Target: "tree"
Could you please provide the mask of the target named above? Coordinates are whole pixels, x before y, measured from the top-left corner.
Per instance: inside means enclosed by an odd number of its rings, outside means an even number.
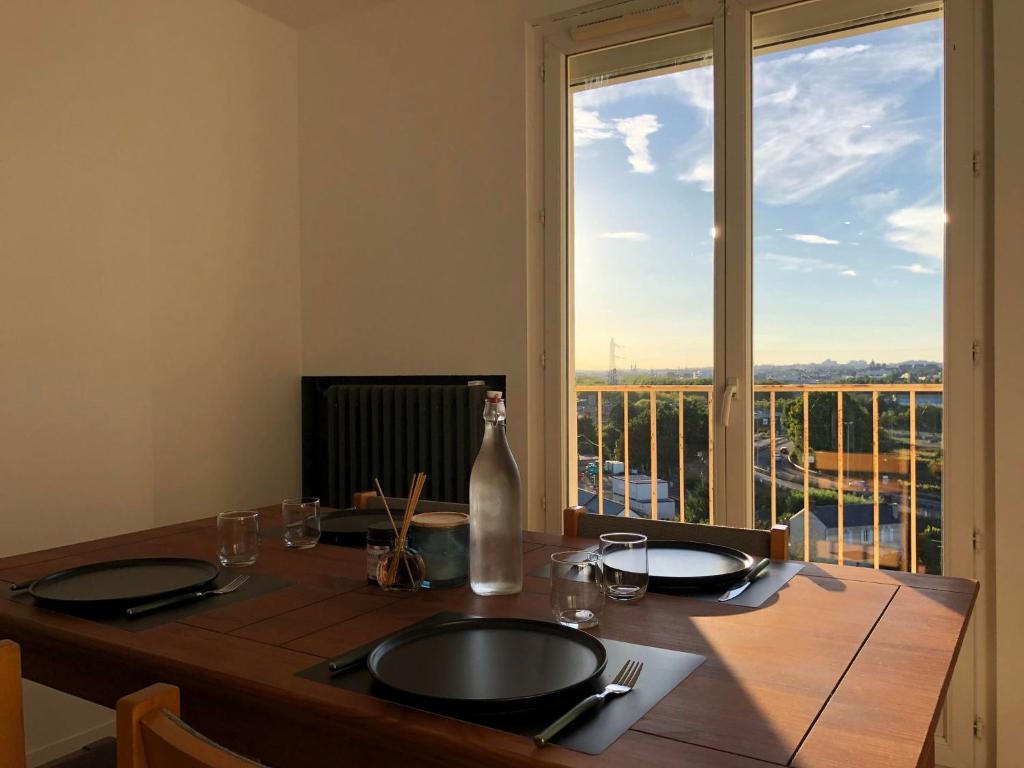
[[[598,446],[598,439],[597,428],[592,418],[588,415],[581,415],[577,421],[577,455],[582,456],[587,456],[596,455]]]
[[[808,396],[809,409],[808,430],[808,442],[812,451],[837,451],[838,441],[837,416],[838,407],[836,394],[827,392],[811,392]],[[871,453],[873,448],[873,423],[871,409],[860,399],[843,393],[844,449],[849,452],[862,453]],[[802,462],[803,440],[803,398],[786,399],[783,408],[783,424],[792,446],[792,452],[795,459]],[[886,452],[893,450],[895,446],[888,432],[879,428],[879,451]]]
[[[603,429],[603,445],[604,459],[611,459],[622,460],[621,454],[616,454],[616,449],[622,447],[618,445],[621,439],[622,431],[619,427],[613,424],[606,424]]]
[[[678,395],[665,393],[656,396],[657,424],[657,447],[659,462],[659,474],[663,479],[678,480],[678,456],[679,424]],[[684,396],[684,458],[688,479],[692,473],[695,478],[700,477],[700,469],[695,461],[697,451],[706,452],[708,429],[707,400],[705,396]],[[649,473],[651,468],[650,445],[650,401],[648,396],[630,399],[629,438],[629,469]],[[614,454],[620,461],[624,454],[621,433],[615,445]]]

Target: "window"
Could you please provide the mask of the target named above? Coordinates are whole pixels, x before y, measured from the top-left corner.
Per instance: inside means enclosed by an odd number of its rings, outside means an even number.
[[[813,516],[825,527],[828,548],[811,547],[812,525],[794,526],[793,557],[941,573],[944,355],[943,20],[939,2],[908,8],[882,0],[820,1],[753,13],[743,35],[730,36],[722,20],[616,45],[586,47],[564,59],[568,178],[567,245],[571,264],[568,366],[572,409],[569,499],[595,513],[762,527]],[[714,65],[723,51],[727,64],[745,60],[749,77],[724,78]],[[881,531],[892,518],[912,532],[883,546]],[[741,147],[724,126],[749,121],[750,132],[736,131]],[[735,40],[748,45],[737,55]]]
[[[983,214],[970,161],[984,140],[974,112],[982,74],[975,27],[983,14],[975,0],[900,2],[893,0],[721,0],[682,6],[627,1],[610,8],[578,11],[545,27],[544,144],[545,395],[547,455],[565,460],[545,477],[546,498],[585,505],[590,511],[737,526],[791,525],[791,557],[883,569],[975,575],[971,533],[984,506],[983,459],[975,429],[983,382],[971,351],[986,331],[977,318],[982,286],[979,255]],[[953,679],[949,718],[937,747],[940,762],[967,766],[972,751],[970,685],[962,675]],[[553,530],[561,504],[546,504]],[[630,15],[656,4],[656,13]]]

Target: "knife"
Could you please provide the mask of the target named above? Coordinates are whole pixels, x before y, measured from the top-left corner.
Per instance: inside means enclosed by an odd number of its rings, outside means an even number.
[[[717,599],[721,602],[726,602],[742,594],[759,575],[769,566],[770,562],[768,558],[762,558],[759,562],[754,565],[742,581],[735,585],[721,596]]]

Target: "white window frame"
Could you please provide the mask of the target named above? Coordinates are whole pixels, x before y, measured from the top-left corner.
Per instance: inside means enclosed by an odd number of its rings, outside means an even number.
[[[568,448],[575,443],[575,403],[571,401],[573,284],[569,208],[572,178],[566,103],[566,56],[587,50],[706,25],[714,26],[715,139],[715,227],[722,236],[715,240],[715,401],[731,378],[739,381],[729,427],[723,427],[717,407],[714,417],[716,523],[745,527],[753,521],[752,419],[736,417],[752,413],[752,337],[751,172],[750,45],[753,13],[794,4],[792,0],[698,0],[665,9],[664,0],[607,0],[536,22],[527,38],[528,67],[542,76],[528,82],[530,206],[541,226],[531,231],[531,384],[542,393],[543,411],[532,420],[537,432],[529,443],[542,449],[539,460],[534,452],[531,467],[544,463],[539,516],[548,532],[561,532],[561,509],[574,498],[575,471]],[[945,199],[947,211],[944,314],[944,510],[973,510],[972,514],[947,514],[944,524],[944,572],[974,578],[986,572],[985,551],[973,545],[984,534],[991,511],[987,478],[991,442],[985,416],[991,399],[986,380],[991,341],[987,318],[990,308],[991,240],[985,179],[989,128],[984,0],[944,0],[945,60],[944,103],[962,106],[945,113]],[[975,739],[975,724],[988,719],[985,683],[989,661],[986,598],[982,593],[951,684],[947,710],[936,736],[936,763],[953,768],[986,768],[989,751],[983,726]],[[818,7],[840,3],[848,16],[858,15],[850,7],[897,8],[920,4],[909,0],[819,0]],[[576,39],[571,32],[583,24],[600,38]],[[660,6],[664,9],[639,16],[630,13]],[[742,216],[725,217],[724,211],[744,211]]]

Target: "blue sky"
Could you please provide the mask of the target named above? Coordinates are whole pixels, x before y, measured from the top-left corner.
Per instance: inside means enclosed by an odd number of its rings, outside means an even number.
[[[826,359],[942,360],[942,21],[929,21],[755,57],[754,62],[754,364],[803,363]],[[624,345],[620,367],[636,362],[640,368],[707,366],[712,359],[713,100],[710,65],[632,82],[580,90],[573,95],[576,369],[607,369],[609,337]]]

